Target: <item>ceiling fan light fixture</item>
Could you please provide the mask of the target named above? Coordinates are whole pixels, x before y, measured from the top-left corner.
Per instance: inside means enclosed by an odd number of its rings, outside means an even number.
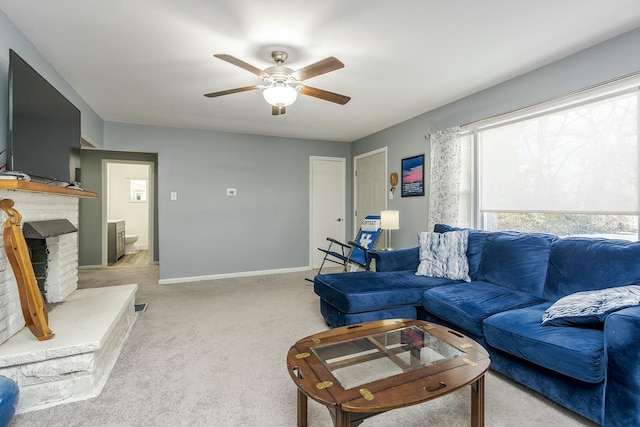
[[[204,96],[211,98],[253,90],[262,89],[263,95],[267,103],[271,105],[272,115],[281,115],[286,113],[286,107],[292,104],[296,101],[298,93],[342,105],[346,104],[351,98],[346,96],[301,84],[300,82],[343,68],[344,64],[335,57],[329,57],[297,70],[293,70],[283,65],[288,57],[287,53],[283,51],[273,51],[272,58],[277,65],[262,70],[229,54],[214,54],[215,57],[250,72],[263,79],[264,85],[254,85],[208,93]]]
[[[296,101],[298,92],[295,88],[290,86],[284,85],[275,85],[268,87],[263,90],[263,95],[266,102],[273,106],[281,107],[285,107],[291,105]]]

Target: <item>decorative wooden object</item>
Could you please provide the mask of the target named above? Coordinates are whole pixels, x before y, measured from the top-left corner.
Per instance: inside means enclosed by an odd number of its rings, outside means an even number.
[[[27,245],[20,226],[22,218],[18,212],[13,209],[14,201],[10,199],[1,199],[0,208],[6,213],[8,217],[4,224],[3,240],[6,254],[16,278],[23,315],[26,325],[35,337],[40,341],[51,339],[54,335],[48,325],[48,316],[47,309],[37,283],[31,262]]]

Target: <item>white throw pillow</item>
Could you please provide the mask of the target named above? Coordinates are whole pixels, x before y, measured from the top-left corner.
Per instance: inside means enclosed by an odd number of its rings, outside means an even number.
[[[544,312],[542,318],[542,325],[549,326],[582,326],[596,328],[600,328],[609,314],[620,309],[640,305],[640,285],[629,285],[620,287],[608,288],[597,290],[577,292],[561,298]]]
[[[468,243],[468,230],[459,230],[442,233],[432,232],[423,232],[419,233],[418,237],[420,249],[420,262],[416,275],[445,278],[470,282],[468,260],[466,255]]]

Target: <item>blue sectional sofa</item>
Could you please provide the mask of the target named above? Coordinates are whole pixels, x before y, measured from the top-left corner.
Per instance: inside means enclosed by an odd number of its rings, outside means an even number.
[[[491,355],[491,368],[540,393],[550,399],[604,426],[640,425],[640,363],[637,357],[640,341],[640,307],[637,300],[627,307],[598,316],[578,314],[554,326],[542,324],[543,313],[552,311],[568,298],[581,297],[586,290],[599,295],[640,285],[640,242],[584,238],[561,238],[546,234],[468,230],[466,253],[469,281],[415,275],[422,255],[419,247],[373,253],[376,271],[318,275],[314,281],[314,290],[320,298],[320,312],[331,327],[389,318],[419,318],[446,325],[466,334],[483,345]],[[445,225],[437,225],[435,231],[441,233],[459,230]]]

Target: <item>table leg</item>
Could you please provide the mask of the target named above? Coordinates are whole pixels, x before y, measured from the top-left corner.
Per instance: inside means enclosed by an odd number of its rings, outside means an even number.
[[[339,406],[336,411],[335,427],[350,427],[351,422],[350,418],[350,413],[348,412],[343,411]]]
[[[484,427],[484,389],[485,385],[484,380],[484,375],[475,382],[471,384],[471,425],[474,427]]]
[[[297,427],[307,427],[307,419],[308,399],[306,395],[302,391],[298,389],[297,396]]]

